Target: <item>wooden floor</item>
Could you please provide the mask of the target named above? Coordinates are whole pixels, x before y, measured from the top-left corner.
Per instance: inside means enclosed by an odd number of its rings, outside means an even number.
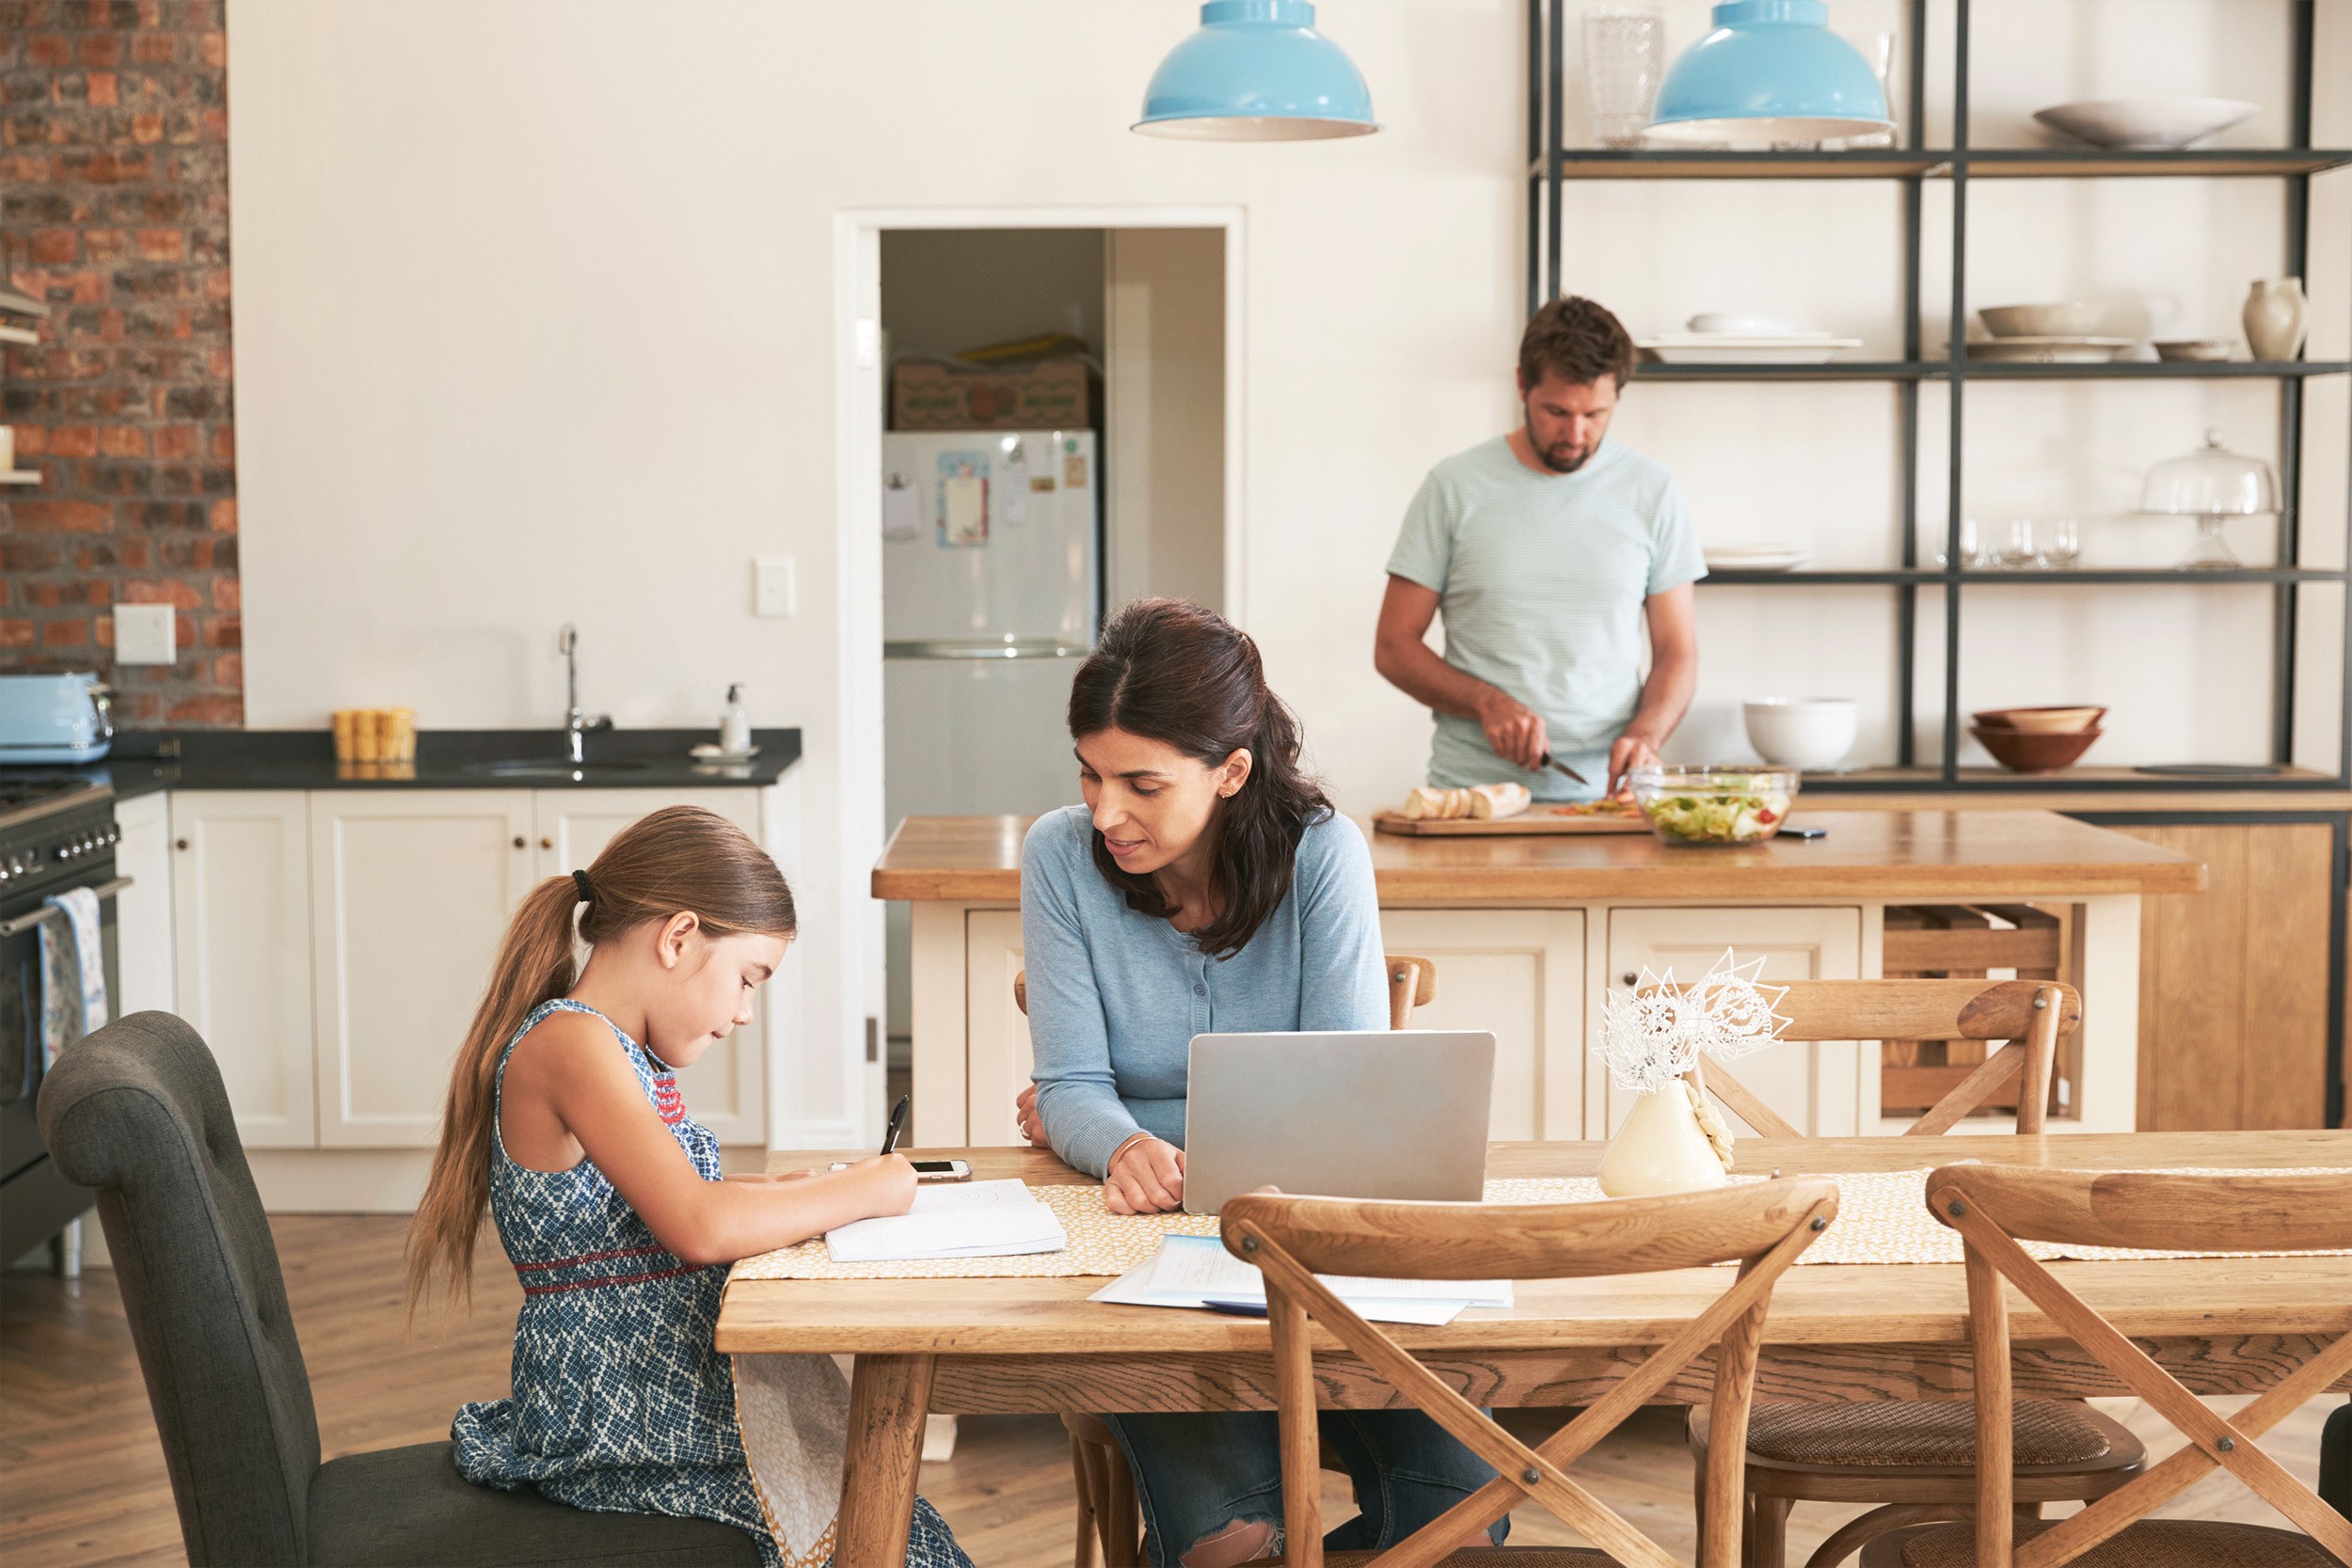
[[[0,1560],[16,1566],[183,1562],[166,1470],[111,1272],[95,1269],[77,1286],[28,1272],[0,1275]],[[470,1317],[437,1314],[405,1326],[399,1259],[405,1221],[378,1216],[280,1216],[273,1224],[314,1393],[326,1455],[444,1438],[458,1403],[504,1394],[518,1289],[493,1239],[486,1238]],[[1065,1437],[1053,1418],[967,1418],[954,1460],[924,1467],[921,1490],[941,1509],[978,1568],[1038,1568],[1068,1562],[1074,1522]],[[1691,1471],[1674,1412],[1645,1412],[1577,1468],[1581,1480],[1685,1560],[1692,1557]],[[2278,1523],[2265,1505],[2219,1477],[2209,1477],[2166,1513]],[[2312,1404],[2281,1425],[2266,1447],[2308,1483],[2316,1477],[2318,1430],[2329,1403]],[[1846,1509],[1800,1504],[1791,1525],[1795,1561],[1848,1515]],[[1515,1514],[1514,1542],[1538,1544],[1570,1539],[1538,1509]],[[2180,1442],[2136,1407],[2125,1418],[2161,1457]],[[1335,1481],[1326,1505],[1335,1521],[1351,1510]]]

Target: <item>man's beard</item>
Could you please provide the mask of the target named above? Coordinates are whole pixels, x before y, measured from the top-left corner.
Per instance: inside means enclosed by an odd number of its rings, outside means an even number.
[[[1589,462],[1598,448],[1597,442],[1594,447],[1580,451],[1571,445],[1565,444],[1549,448],[1535,446],[1530,441],[1539,459],[1547,468],[1558,474],[1572,474]]]

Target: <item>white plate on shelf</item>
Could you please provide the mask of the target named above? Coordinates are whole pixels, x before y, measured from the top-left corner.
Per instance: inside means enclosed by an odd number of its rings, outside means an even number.
[[[1968,358],[1990,363],[2095,363],[2111,361],[2137,345],[2137,340],[2090,336],[2061,336],[2058,337],[2015,337],[1966,342]]]
[[[1810,551],[1796,546],[1703,546],[1703,561],[1710,571],[1777,572],[1797,569],[1811,561]]]
[[[1862,340],[1810,334],[1773,337],[1715,333],[1662,335],[1635,341],[1637,348],[1661,362],[1672,364],[1815,364],[1827,362],[1835,354],[1861,347]]]
[[[739,763],[747,761],[758,755],[759,748],[755,746],[740,752],[727,752],[714,744],[705,743],[690,747],[690,755],[698,761],[713,763]]]

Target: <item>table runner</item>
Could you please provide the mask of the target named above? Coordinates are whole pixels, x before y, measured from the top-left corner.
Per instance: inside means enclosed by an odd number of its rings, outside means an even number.
[[[1060,1184],[1032,1189],[1055,1212],[1069,1237],[1069,1245],[1055,1254],[846,1264],[833,1260],[821,1238],[740,1260],[731,1270],[731,1280],[1114,1276],[1152,1259],[1164,1234],[1216,1235],[1217,1218],[1185,1214],[1112,1215],[1097,1184]],[[1820,1173],[1840,1189],[1839,1216],[1797,1260],[1799,1264],[1961,1263],[1962,1239],[1927,1212],[1924,1186],[1931,1166],[1915,1169],[1860,1173]],[[1598,1201],[1606,1196],[1591,1178],[1495,1180],[1486,1183],[1486,1202],[1505,1204]],[[2067,1246],[2032,1242],[2022,1243],[2029,1254],[2043,1260],[2281,1256],[2289,1254],[2250,1252],[2209,1253]],[[2167,1174],[2224,1175],[2343,1175],[2352,1167],[2277,1169],[2165,1167]],[[1734,1176],[1737,1183],[1768,1180],[1761,1175]]]

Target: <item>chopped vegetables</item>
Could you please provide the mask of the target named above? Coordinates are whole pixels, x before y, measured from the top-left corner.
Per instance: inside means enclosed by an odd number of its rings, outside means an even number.
[[[1772,837],[1785,821],[1794,797],[1795,775],[1780,771],[1745,772],[1661,768],[1638,770],[1633,782],[1635,798],[1659,837],[1674,844],[1749,844]]]

